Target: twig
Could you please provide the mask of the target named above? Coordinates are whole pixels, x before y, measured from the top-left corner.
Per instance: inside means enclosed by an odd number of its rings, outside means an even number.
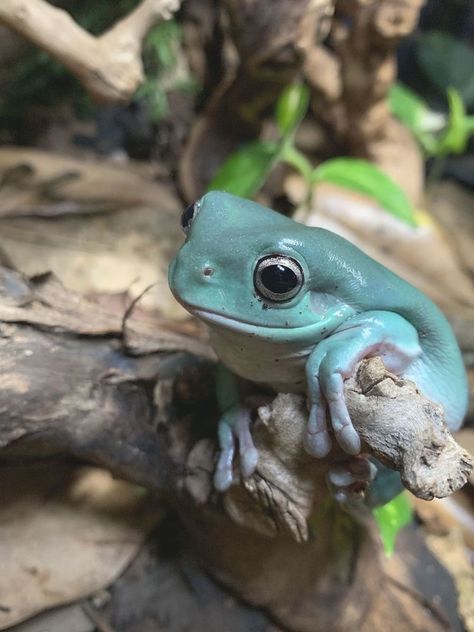
[[[0,22],[27,38],[66,66],[83,84],[86,90],[98,101],[119,102],[129,100],[144,78],[141,56],[142,40],[153,25],[161,19],[169,19],[181,4],[181,0],[143,0],[136,9],[99,37],[95,37],[80,27],[68,13],[51,5],[44,0],[1,0],[0,5]]]

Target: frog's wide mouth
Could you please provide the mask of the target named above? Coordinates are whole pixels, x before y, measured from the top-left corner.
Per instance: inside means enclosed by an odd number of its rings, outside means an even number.
[[[174,294],[179,303],[189,312],[196,317],[207,323],[227,329],[248,333],[252,333],[261,330],[272,330],[270,329],[281,330],[293,329],[296,327],[280,327],[272,325],[256,324],[231,315],[225,315],[216,311],[208,310],[196,306],[184,300],[180,297]]]
[[[207,322],[224,327],[227,329],[234,329],[242,332],[245,327],[253,330],[268,329],[276,329],[280,330],[293,329],[296,327],[280,327],[271,325],[259,324],[258,325],[233,316],[225,316],[216,312],[194,308],[190,311],[197,317]]]
[[[286,326],[255,324],[230,315],[225,315],[214,311],[202,309],[184,301],[180,297],[179,301],[185,309],[204,322],[212,327],[218,327],[219,329],[270,340],[274,342],[295,342],[312,339],[316,336],[321,336],[325,337],[333,332],[341,323],[345,318],[329,325],[328,321],[321,321],[305,325],[291,325],[290,323]]]

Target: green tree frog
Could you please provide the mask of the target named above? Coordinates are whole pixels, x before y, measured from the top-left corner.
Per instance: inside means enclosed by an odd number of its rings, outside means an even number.
[[[388,370],[413,380],[428,398],[444,407],[446,421],[453,431],[461,425],[467,406],[467,381],[460,351],[450,326],[440,311],[426,296],[343,238],[324,229],[305,226],[258,204],[223,192],[210,192],[183,213],[181,223],[187,238],[169,268],[169,283],[174,296],[189,311],[209,326],[211,343],[225,368],[220,371],[218,396],[223,412],[218,429],[220,456],[213,482],[220,491],[232,485],[234,451],[239,448],[241,472],[245,478],[254,471],[259,457],[250,432],[251,412],[241,404],[233,375],[268,386],[276,392],[306,393],[308,403],[308,420],[305,441],[306,452],[319,458],[328,456],[334,440],[353,460],[345,472],[335,471],[332,483],[343,487],[372,476],[361,461],[356,462],[361,450],[360,439],[352,424],[344,399],[344,380],[350,376],[361,359],[376,355],[381,357]]]

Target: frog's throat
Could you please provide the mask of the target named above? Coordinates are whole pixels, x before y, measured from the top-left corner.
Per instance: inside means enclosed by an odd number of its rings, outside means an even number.
[[[331,317],[309,325],[298,326],[278,327],[262,325],[256,325],[245,321],[204,310],[192,308],[192,310],[188,305],[187,309],[213,329],[215,328],[250,337],[256,337],[260,339],[270,340],[276,343],[301,342],[313,341],[327,337],[353,314],[353,312],[348,314],[345,310],[341,310],[336,315],[332,312]]]

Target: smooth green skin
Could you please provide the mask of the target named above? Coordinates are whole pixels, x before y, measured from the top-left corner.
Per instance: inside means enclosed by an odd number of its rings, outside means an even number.
[[[444,407],[447,422],[452,431],[461,425],[467,406],[467,382],[461,355],[454,334],[442,313],[425,295],[365,254],[345,239],[323,229],[307,227],[253,202],[220,192],[210,192],[201,199],[186,240],[169,268],[169,284],[177,300],[210,327],[212,344],[224,365],[234,373],[250,380],[271,386],[278,392],[307,392],[310,408],[306,445],[308,452],[318,457],[326,456],[331,448],[331,437],[327,427],[327,408],[336,441],[348,454],[355,455],[360,452],[360,441],[352,425],[344,402],[343,381],[351,375],[358,361],[364,357],[379,355],[390,370],[413,380],[428,398]],[[222,404],[226,415],[218,430],[222,452],[215,480],[217,488],[224,489],[232,483],[233,434],[239,435],[241,464],[245,476],[255,468],[258,457],[247,430],[242,431],[249,419],[237,401],[238,396],[228,377],[222,377]],[[255,266],[260,258],[270,254],[287,255],[298,260],[304,272],[304,286],[294,298],[284,303],[271,303],[257,295],[253,280]]]

